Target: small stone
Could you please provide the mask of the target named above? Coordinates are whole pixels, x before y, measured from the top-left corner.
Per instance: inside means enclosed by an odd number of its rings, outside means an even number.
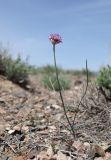
[[[52,126],[48,126],[48,127],[51,133],[52,132],[56,130],[58,129],[53,125]]]
[[[6,117],[3,118],[7,121],[11,121],[14,120],[14,117],[10,116],[8,116]]]
[[[29,127],[27,126],[22,126],[22,131],[27,132],[29,131]]]
[[[54,104],[51,106],[51,108],[56,109],[61,109],[61,106]]]
[[[35,155],[37,154],[35,149],[32,150],[32,151],[28,153],[28,156],[30,160],[34,160],[36,156]]]
[[[85,142],[84,143],[84,149],[86,150],[90,150],[90,146],[91,148],[90,143],[86,142]]]
[[[76,86],[73,88],[78,91],[80,89],[78,88],[80,87]]]
[[[30,140],[30,136],[29,135],[25,135],[25,137],[24,142],[28,142]]]
[[[6,111],[2,108],[0,108],[0,114],[6,114]]]
[[[9,130],[8,133],[10,134],[12,134],[16,131],[14,130]]]
[[[51,106],[46,106],[46,108],[45,106],[46,110],[50,110],[51,108]]]
[[[97,153],[99,156],[104,157],[105,156],[105,152],[103,148],[100,146],[96,145],[92,145],[92,150],[93,154]]]
[[[34,159],[35,157],[35,155],[31,154],[29,156],[30,159]]]
[[[72,145],[76,150],[80,150],[80,147],[81,149],[83,145],[81,141],[77,140],[78,141],[74,141],[74,143]]]
[[[20,131],[21,131],[21,126],[19,125],[15,125],[17,126],[13,127],[13,130]]]
[[[9,131],[10,129],[10,127],[6,127],[6,129],[4,130]]]
[[[43,113],[38,113],[36,114],[38,119],[39,117],[41,119],[45,117],[45,114]]]
[[[46,119],[45,118],[40,121],[42,123],[46,123]]]

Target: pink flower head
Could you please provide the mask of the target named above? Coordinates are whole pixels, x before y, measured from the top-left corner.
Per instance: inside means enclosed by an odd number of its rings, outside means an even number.
[[[52,43],[53,44],[57,44],[62,42],[62,39],[60,35],[58,34],[51,34],[49,37],[49,38]]]

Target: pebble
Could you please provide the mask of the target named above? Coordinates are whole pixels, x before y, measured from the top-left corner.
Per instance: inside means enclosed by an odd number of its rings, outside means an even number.
[[[14,130],[9,130],[8,132],[10,135],[14,133],[16,131]]]
[[[0,114],[6,114],[6,111],[2,108],[0,108]]]
[[[29,131],[29,127],[27,126],[22,126],[22,131],[27,132]]]
[[[53,109],[61,109],[61,106],[54,104],[50,107]]]
[[[36,114],[38,119],[39,117],[41,119],[45,117],[45,114],[43,113],[38,113]]]
[[[11,121],[14,120],[14,117],[10,116],[8,116],[6,117],[3,118],[7,121]]]
[[[14,129],[12,130],[21,131],[21,125],[17,125],[12,128]]]

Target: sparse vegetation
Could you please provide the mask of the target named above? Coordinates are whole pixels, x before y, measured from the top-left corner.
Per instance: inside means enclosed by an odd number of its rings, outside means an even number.
[[[41,67],[37,68],[38,72],[44,74],[50,75],[55,73],[55,67],[53,65],[49,65],[48,63],[48,65]],[[57,67],[58,73],[65,73],[65,70],[60,67]]]
[[[18,57],[15,59],[12,58],[10,54],[9,54],[7,49],[1,48],[0,51],[0,74],[6,76],[7,78],[8,79],[17,84],[18,84],[24,88],[26,88],[26,86],[27,86],[29,82],[28,79],[28,66],[27,62],[23,62],[19,54]]]
[[[59,87],[56,76],[57,75],[54,74],[50,75],[44,75],[43,78],[43,83],[45,87],[51,90],[59,91]],[[60,75],[59,78],[60,83],[61,87],[61,90],[66,90],[70,88],[70,83],[68,79],[65,75]]]
[[[66,70],[67,75],[68,74],[71,74],[77,76],[85,76],[86,74],[86,69],[81,69],[83,70]],[[89,77],[92,77],[96,75],[96,73],[92,71],[88,70],[88,73]]]
[[[97,79],[97,84],[101,87],[105,87],[107,89],[111,89],[111,66],[108,65],[108,66],[101,69],[99,73],[99,75]]]
[[[42,76],[43,85],[47,88],[51,90],[59,91],[59,88],[55,74],[55,68],[53,65],[49,65],[49,64],[45,66],[39,67],[31,65],[28,64],[27,60],[23,61],[20,55],[16,56],[18,57],[14,59],[9,53],[9,51],[8,49],[4,47],[0,47],[0,74],[6,76],[7,78],[8,79],[24,88],[26,88],[29,83],[29,78],[28,80],[29,75],[41,74]],[[60,74],[59,78],[61,86],[62,87],[60,88],[65,90],[70,88],[70,82],[67,77],[69,76],[67,75],[72,75],[79,76],[86,75],[86,73],[85,69],[81,70],[65,70],[62,68],[57,66],[58,74]],[[93,76],[94,74],[93,72],[89,71],[89,76]]]

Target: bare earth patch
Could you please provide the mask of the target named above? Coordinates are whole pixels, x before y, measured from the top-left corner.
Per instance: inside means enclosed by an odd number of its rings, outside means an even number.
[[[53,91],[49,91],[43,87],[41,81],[40,77],[34,76],[36,77],[31,77],[32,84],[36,91],[32,93],[23,89],[9,81],[4,77],[0,77],[0,159],[3,160],[94,160],[111,160],[111,102],[106,102],[106,99],[104,97],[95,86],[90,84],[86,95],[78,109],[78,104],[84,92],[85,87],[85,83],[84,78],[78,80],[78,79],[72,76],[71,79],[71,89],[63,92],[64,99],[68,116],[72,123],[76,113],[77,115],[75,121],[73,125],[75,133],[75,138],[71,135],[69,126],[64,115],[63,108],[61,107],[61,103],[59,93]]]

